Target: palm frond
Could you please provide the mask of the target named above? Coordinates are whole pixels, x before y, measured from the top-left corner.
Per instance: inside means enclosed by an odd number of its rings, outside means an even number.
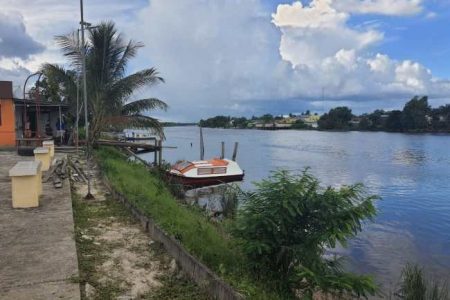
[[[122,108],[122,113],[123,115],[127,115],[141,113],[145,111],[157,109],[167,110],[168,106],[165,102],[156,98],[147,98],[149,99],[144,99],[138,100],[125,104]]]
[[[150,68],[135,73],[121,79],[114,83],[109,91],[108,96],[111,99],[118,99],[123,101],[123,102],[127,100],[134,92],[140,88],[145,87],[149,87],[157,84],[165,80],[157,74],[159,74],[155,68]]]
[[[125,71],[126,64],[128,63],[129,59],[135,57],[139,48],[143,47],[143,44],[138,42],[137,43],[131,40],[130,40],[126,47],[123,49],[122,56],[118,62],[112,75],[116,78],[121,78],[123,75]]]
[[[60,35],[55,38],[57,43],[61,48],[63,52],[64,56],[67,56],[71,62],[71,64],[78,68],[81,67],[82,61],[82,56],[81,49],[83,49],[81,42],[78,38],[78,34],[76,31],[66,35]],[[84,48],[87,49],[87,43]]]

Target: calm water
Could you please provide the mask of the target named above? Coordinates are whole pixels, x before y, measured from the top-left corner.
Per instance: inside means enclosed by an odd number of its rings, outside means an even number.
[[[351,242],[348,249],[335,251],[347,253],[350,257],[349,265],[353,271],[376,274],[377,281],[387,289],[399,279],[401,267],[408,261],[420,263],[436,276],[450,278],[450,135],[413,135],[386,133],[294,131],[273,131],[204,129],[206,158],[220,155],[220,141],[226,142],[226,156],[230,158],[234,141],[239,142],[238,161],[246,173],[245,181],[241,184],[244,189],[252,189],[252,183],[268,176],[271,169],[283,168],[298,171],[308,166],[324,185],[336,186],[360,182],[364,183],[370,192],[381,196],[382,200],[377,202],[378,214],[375,222],[367,225],[362,233]],[[171,162],[181,159],[199,159],[199,129],[195,127],[173,127],[165,129],[167,140],[165,144],[179,147],[175,149],[166,149],[163,155],[165,159]]]

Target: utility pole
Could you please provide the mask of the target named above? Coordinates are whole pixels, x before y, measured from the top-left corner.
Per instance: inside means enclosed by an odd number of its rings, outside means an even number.
[[[94,198],[91,192],[91,181],[89,173],[90,171],[90,150],[89,127],[88,111],[87,98],[87,85],[86,74],[85,41],[84,32],[85,24],[83,14],[83,0],[80,0],[80,4],[81,22],[80,21],[81,29],[81,39],[82,47],[81,54],[82,62],[83,84],[84,111],[85,115],[85,121],[86,143],[86,155],[87,173],[88,171],[87,178],[88,190],[85,199],[92,199]]]
[[[78,69],[77,68],[76,85],[77,92],[76,99],[76,153],[79,154],[79,107],[79,100],[80,80],[80,74]],[[78,50],[81,54],[80,39],[80,29],[77,29],[77,44]]]

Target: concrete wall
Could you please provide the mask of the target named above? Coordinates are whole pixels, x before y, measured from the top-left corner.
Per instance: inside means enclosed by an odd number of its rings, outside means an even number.
[[[125,196],[119,193],[110,185],[108,179],[104,178],[105,185],[111,193],[115,199],[119,201],[125,205],[140,222],[143,227],[152,239],[163,244],[168,253],[174,258],[188,276],[200,286],[205,288],[212,298],[220,300],[240,300],[245,298],[242,295],[233,290],[231,286],[230,286],[222,280],[214,273],[197,259],[188,253],[188,251],[176,240],[164,231],[150,218],[136,208],[132,203],[127,200]]]

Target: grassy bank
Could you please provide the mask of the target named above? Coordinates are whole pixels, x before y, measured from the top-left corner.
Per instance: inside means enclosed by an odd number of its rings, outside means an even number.
[[[118,191],[122,193],[142,211],[152,218],[165,230],[181,242],[188,251],[199,259],[248,298],[253,299],[279,299],[277,295],[252,278],[251,274],[246,268],[245,259],[239,248],[237,241],[230,237],[219,225],[211,223],[201,211],[189,206],[184,206],[172,196],[162,181],[156,176],[151,174],[143,165],[127,162],[119,152],[111,148],[102,148],[96,152],[100,166],[111,183]]]

